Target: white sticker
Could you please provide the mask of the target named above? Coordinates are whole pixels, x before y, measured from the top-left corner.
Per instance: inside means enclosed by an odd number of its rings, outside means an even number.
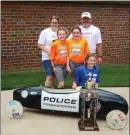
[[[33,91],[31,91],[30,94],[33,95],[37,95],[37,92]]]
[[[27,98],[28,94],[28,91],[24,90],[25,91],[22,91],[21,95],[23,98]]]

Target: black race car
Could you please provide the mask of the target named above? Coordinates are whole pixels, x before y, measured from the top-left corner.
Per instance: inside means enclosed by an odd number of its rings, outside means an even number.
[[[14,90],[13,95],[13,100],[19,101],[22,105],[24,107],[36,109],[48,110],[64,112],[70,112],[80,114],[81,110],[81,98],[80,93],[82,89],[80,87],[75,90],[71,89],[52,89],[39,86],[35,86],[37,87],[19,88]],[[128,104],[126,100],[122,97],[121,96],[111,92],[105,90],[97,89],[91,91],[95,91],[98,95],[99,96],[97,104],[98,111],[97,112],[97,118],[106,118],[107,114],[113,110],[119,110],[125,113],[126,115],[128,112]],[[90,107],[93,103],[93,100],[91,101],[90,102]]]

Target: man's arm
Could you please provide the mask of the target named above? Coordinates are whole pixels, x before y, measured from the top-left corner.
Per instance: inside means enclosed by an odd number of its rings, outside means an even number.
[[[97,44],[97,50],[98,56],[102,56],[101,57],[103,56],[102,51],[102,44],[100,43],[101,44]]]
[[[103,58],[101,57],[103,57],[102,46],[102,42],[101,33],[100,29],[98,29],[96,38],[97,44],[97,51],[98,57],[97,61],[98,59],[98,64],[102,63]]]
[[[98,62],[99,64],[102,63],[103,59],[102,47],[102,43],[98,43],[100,44],[97,44],[97,50],[98,58]]]

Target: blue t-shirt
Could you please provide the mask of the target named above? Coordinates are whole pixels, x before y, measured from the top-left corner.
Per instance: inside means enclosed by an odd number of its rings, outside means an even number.
[[[87,66],[83,65],[79,67],[78,67],[76,71],[76,75],[74,79],[74,82],[79,86],[85,87],[85,84],[87,81],[91,81],[92,80],[96,82],[97,83],[101,82],[100,81],[100,70],[99,66],[94,66],[93,69],[88,69]]]

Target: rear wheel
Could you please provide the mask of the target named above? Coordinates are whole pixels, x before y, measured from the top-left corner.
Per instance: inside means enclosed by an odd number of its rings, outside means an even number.
[[[127,120],[127,117],[122,111],[118,110],[114,110],[110,112],[109,112],[106,117],[106,121],[108,126],[111,128],[116,130],[117,129],[122,129],[126,126],[128,118]]]

